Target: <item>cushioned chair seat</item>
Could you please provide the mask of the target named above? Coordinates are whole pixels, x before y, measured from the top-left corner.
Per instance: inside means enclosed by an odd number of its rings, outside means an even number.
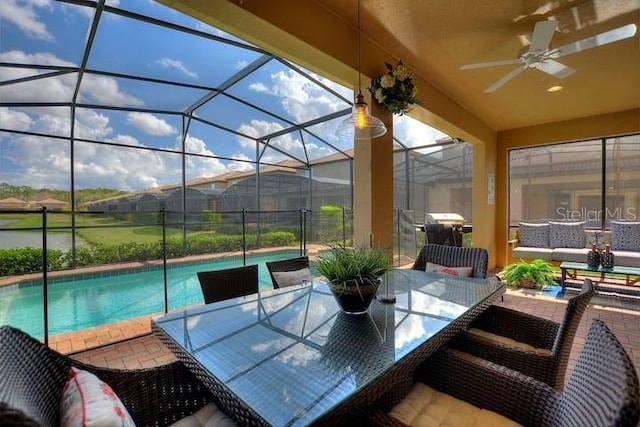
[[[438,426],[477,425],[500,426],[509,421],[529,426],[632,427],[637,427],[640,419],[640,386],[636,370],[629,356],[619,341],[602,321],[593,318],[580,354],[565,388],[559,392],[547,384],[509,368],[470,354],[446,347],[439,349],[414,371],[414,387],[407,394],[404,384],[389,394],[391,401],[383,401],[367,411],[367,426],[393,427],[404,427],[414,425]],[[421,390],[417,383],[421,383],[430,389]],[[490,411],[503,416],[494,419]],[[472,407],[458,403],[458,398]],[[394,408],[387,413],[388,403]]]
[[[439,426],[456,427],[478,427],[482,426],[493,427],[508,427],[521,425],[497,413],[479,408],[464,401],[438,391],[422,383],[416,383],[404,400],[392,409],[389,415],[412,427],[435,427]]]
[[[492,340],[505,345],[512,347],[517,347],[523,350],[534,352],[540,354],[545,354],[550,355],[551,351],[547,349],[541,348],[537,348],[533,346],[523,342],[517,341],[511,338],[506,337],[476,328],[472,328],[467,331],[467,333],[487,339]]]
[[[633,267],[640,267],[640,252],[624,251],[616,250],[618,251],[612,251],[614,254],[614,263],[617,265]]]
[[[476,329],[475,333],[468,333],[459,334],[450,341],[449,345],[463,351],[508,367],[544,382],[558,390],[562,390],[567,366],[575,334],[581,319],[595,291],[593,283],[590,279],[585,279],[580,293],[569,300],[561,323],[529,314],[513,310],[500,306],[491,306],[477,317],[469,326],[469,330]]]

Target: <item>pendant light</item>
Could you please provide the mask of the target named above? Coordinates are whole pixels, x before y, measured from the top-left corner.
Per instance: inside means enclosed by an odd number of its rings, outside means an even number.
[[[336,135],[343,139],[369,139],[378,137],[384,135],[387,131],[386,127],[382,121],[374,116],[370,115],[367,103],[364,100],[361,90],[361,74],[360,51],[360,0],[357,0],[357,28],[358,26],[357,42],[358,93],[352,112],[348,117],[341,122],[336,131]]]

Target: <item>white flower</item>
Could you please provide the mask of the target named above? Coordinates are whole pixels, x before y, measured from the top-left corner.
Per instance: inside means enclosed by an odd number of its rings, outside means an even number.
[[[369,90],[378,104],[395,114],[405,114],[410,111],[410,106],[419,102],[417,98],[418,91],[413,82],[414,75],[400,60],[395,67],[390,64],[385,62],[388,72],[373,79],[372,84]]]
[[[393,70],[393,76],[398,79],[398,80],[403,81],[411,77],[411,73],[407,67],[406,67],[402,64],[398,64]]]
[[[395,79],[392,75],[388,74],[386,74],[381,77],[380,83],[383,88],[390,88],[394,86],[395,84]]]

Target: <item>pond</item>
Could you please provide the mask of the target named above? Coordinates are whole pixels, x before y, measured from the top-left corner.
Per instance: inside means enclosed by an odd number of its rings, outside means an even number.
[[[24,231],[8,230],[0,231],[0,249],[28,247],[42,248],[42,232],[31,230]],[[47,245],[49,249],[57,249],[67,251],[71,249],[72,243],[72,236],[70,232],[56,232],[47,234]],[[76,246],[88,245],[88,242],[76,235]],[[0,227],[7,224],[0,224]]]

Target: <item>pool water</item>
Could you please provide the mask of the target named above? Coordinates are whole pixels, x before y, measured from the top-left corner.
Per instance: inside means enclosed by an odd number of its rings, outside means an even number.
[[[143,270],[128,270],[124,273],[115,271],[98,275],[83,275],[63,280],[54,279],[49,281],[48,290],[49,334],[53,335],[70,332],[138,317],[164,312],[164,275],[162,267]],[[33,336],[42,338],[44,334],[43,294],[41,281],[30,286],[16,285],[0,288],[0,325],[9,325],[19,328]],[[170,310],[189,305],[203,303],[203,298],[197,275],[198,271],[230,268],[242,265],[242,258],[232,258],[171,265],[167,269],[168,304]],[[259,289],[271,289],[272,284],[265,262],[298,256],[297,252],[279,252],[274,254],[246,256],[246,264],[259,264]]]

